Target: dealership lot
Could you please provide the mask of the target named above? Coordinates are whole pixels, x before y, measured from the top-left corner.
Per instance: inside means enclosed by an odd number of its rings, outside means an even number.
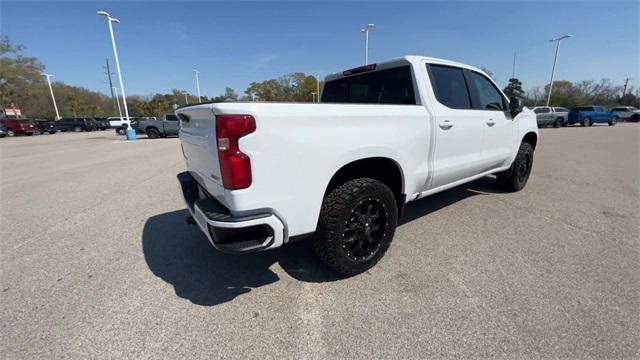
[[[390,250],[380,264],[362,275],[346,278],[335,275],[317,260],[304,242],[269,252],[239,256],[225,255],[214,250],[196,227],[185,224],[186,213],[174,175],[185,170],[178,139],[141,139],[128,143],[111,132],[67,133],[0,140],[1,201],[0,246],[1,285],[0,352],[4,358],[112,357],[145,358],[417,358],[451,356],[478,357],[565,357],[628,358],[638,356],[640,339],[640,148],[640,125],[623,123],[613,127],[603,126],[542,129],[530,182],[521,193],[499,193],[490,177],[410,204]]]

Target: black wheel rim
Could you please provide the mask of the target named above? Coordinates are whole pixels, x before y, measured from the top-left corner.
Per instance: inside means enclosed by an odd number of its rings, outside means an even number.
[[[523,160],[519,162],[516,172],[517,172],[517,179],[520,184],[524,183],[527,179],[529,174],[530,164],[530,159],[529,154],[525,155]]]
[[[346,221],[342,237],[342,245],[346,255],[352,260],[359,262],[367,261],[375,256],[380,248],[388,227],[388,214],[387,209],[384,203],[378,199],[372,198],[368,198],[359,202],[352,211]]]

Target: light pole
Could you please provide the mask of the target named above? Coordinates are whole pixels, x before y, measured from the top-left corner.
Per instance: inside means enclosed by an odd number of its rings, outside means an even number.
[[[182,91],[185,97],[185,105],[188,105],[188,98],[187,91],[185,90],[183,91]]]
[[[120,118],[121,122],[124,122],[123,115],[122,117],[122,112],[120,102],[118,97],[117,88],[118,87],[112,87],[112,91],[114,92],[117,105],[118,111]]]
[[[557,61],[560,43],[562,40],[573,36],[571,35],[564,35],[557,38],[549,40],[549,42],[556,42],[556,48],[553,66],[552,69],[551,77],[549,85],[549,89],[547,101],[546,106],[548,107],[550,103],[550,99],[552,91],[554,75]]]
[[[199,71],[196,69],[194,69],[195,76],[197,88],[198,100],[199,103],[201,103],[201,96],[199,82]]]
[[[371,28],[372,29],[374,26],[374,24],[370,23],[360,30],[365,34],[365,65],[369,64],[368,63],[368,34]]]
[[[628,77],[624,79],[624,85],[622,94],[623,98],[626,93],[627,88],[629,80],[631,80],[633,79]]]
[[[317,92],[311,92],[312,98],[312,102],[316,103],[314,102],[316,102],[316,97],[315,99],[316,93]]]
[[[318,99],[317,101],[319,104],[320,100],[320,92],[319,77],[319,73],[316,73],[316,77],[317,89]]]
[[[53,103],[56,115],[56,120],[59,120],[60,118],[54,94],[51,83],[50,79],[53,75],[42,73],[42,75],[46,77],[50,91],[51,96]]]
[[[98,11],[97,14],[103,16],[107,17],[108,24],[114,55],[118,77],[119,82],[121,90],[127,126],[126,132],[127,140],[135,140],[136,137],[135,130],[133,130],[131,126],[130,121],[126,99],[123,80],[119,63],[119,59],[112,24],[115,23],[120,23],[119,19],[114,18],[108,13],[105,11]]]

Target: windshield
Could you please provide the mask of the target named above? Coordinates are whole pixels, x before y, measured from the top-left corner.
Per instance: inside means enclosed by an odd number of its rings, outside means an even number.
[[[330,81],[325,84],[322,96],[322,102],[327,103],[356,103],[379,104],[416,104],[410,65],[351,76]]]

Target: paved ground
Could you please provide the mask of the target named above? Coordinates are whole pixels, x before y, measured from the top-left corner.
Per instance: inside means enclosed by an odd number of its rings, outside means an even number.
[[[385,259],[370,272],[351,278],[338,278],[320,264],[303,242],[270,252],[244,256],[224,255],[214,250],[195,227],[185,225],[185,212],[174,176],[184,168],[177,138],[126,142],[108,132],[0,139],[1,201],[0,257],[1,271],[0,356],[5,359],[22,358],[363,358],[497,357],[504,358],[627,358],[640,357],[640,238],[639,155],[640,125],[624,124],[614,127],[542,129],[533,173],[526,190],[512,195],[497,192],[490,178],[419,201],[411,206]]]

